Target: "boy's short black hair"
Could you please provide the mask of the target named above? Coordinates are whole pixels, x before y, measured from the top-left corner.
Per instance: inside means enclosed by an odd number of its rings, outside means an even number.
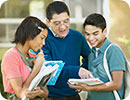
[[[84,30],[86,25],[90,25],[98,27],[102,29],[102,32],[106,27],[106,22],[105,18],[100,14],[95,13],[91,14],[86,18],[83,25]]]
[[[23,45],[24,45],[27,40],[31,40],[35,38],[39,33],[40,35],[40,33],[42,30],[42,28],[45,29],[49,30],[48,29],[48,28],[42,21],[37,18],[32,16],[29,16],[25,18],[18,27],[15,33],[15,36],[13,41],[11,42],[13,43],[17,43],[15,44],[19,43]]]
[[[64,12],[68,12],[66,13],[70,16],[69,10],[67,6],[64,2],[59,1],[55,1],[51,3],[47,6],[46,11],[46,15],[47,19],[51,20],[53,15],[55,14],[59,14]]]

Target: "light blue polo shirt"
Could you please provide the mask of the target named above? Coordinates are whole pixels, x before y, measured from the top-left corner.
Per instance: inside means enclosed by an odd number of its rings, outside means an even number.
[[[109,81],[109,79],[107,75],[103,66],[103,59],[104,53],[108,45],[112,43],[113,42],[110,42],[107,38],[104,43],[98,50],[98,55],[96,58],[95,53],[96,49],[94,48],[92,48],[92,51],[90,55],[89,56],[88,68],[96,78],[100,78],[104,83]],[[121,49],[117,45],[113,44],[108,50],[106,56],[108,64],[108,65],[110,72],[118,70],[123,70],[123,71],[127,70],[125,68],[125,57]],[[115,99],[114,95],[112,91],[89,91],[88,94],[88,99],[86,100],[115,100]],[[123,98],[124,90],[124,80],[123,78],[123,83],[121,89],[119,90],[118,91],[120,97]]]

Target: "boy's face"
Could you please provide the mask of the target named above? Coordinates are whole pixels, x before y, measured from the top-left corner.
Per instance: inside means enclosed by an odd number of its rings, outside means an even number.
[[[85,31],[84,35],[85,33],[85,37],[88,41],[92,47],[99,48],[102,46],[105,40],[107,32],[106,31],[106,27],[102,32],[102,29],[95,26],[90,25],[86,25],[84,31]]]
[[[70,25],[70,16],[66,13],[68,12],[62,12],[64,13],[56,14],[53,15],[51,20],[46,19],[48,20],[46,20],[48,25],[52,30],[54,32],[60,37],[63,38],[67,35]]]

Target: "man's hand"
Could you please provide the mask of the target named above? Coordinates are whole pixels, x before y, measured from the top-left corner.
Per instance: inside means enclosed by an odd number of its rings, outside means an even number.
[[[91,72],[87,70],[86,69],[81,67],[79,70],[78,76],[79,74],[80,78],[84,79],[89,78],[94,78]]]

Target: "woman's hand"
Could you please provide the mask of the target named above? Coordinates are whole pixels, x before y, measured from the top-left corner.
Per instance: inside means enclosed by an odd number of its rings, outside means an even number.
[[[44,98],[48,97],[49,92],[47,88],[48,87],[41,87],[43,88],[37,87],[32,91],[26,91],[26,94],[25,94],[27,98],[33,99],[34,98],[37,96],[42,97],[40,98]]]
[[[81,67],[79,70],[79,73],[78,73],[81,79],[82,77],[82,79],[89,78],[94,78],[91,72],[87,70],[86,69]]]
[[[35,61],[35,65],[40,66],[42,66],[43,62],[45,61],[43,51],[41,49],[37,56],[37,59]]]

